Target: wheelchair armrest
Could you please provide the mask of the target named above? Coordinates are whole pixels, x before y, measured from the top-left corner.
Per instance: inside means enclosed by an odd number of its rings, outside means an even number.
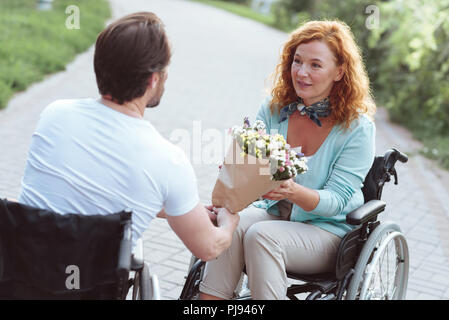
[[[347,214],[346,219],[346,223],[353,225],[360,225],[364,223],[369,221],[377,216],[380,212],[384,211],[386,204],[384,201],[378,200],[370,200],[364,204],[360,207]]]
[[[123,273],[124,275],[129,273],[131,264],[131,245],[132,247],[131,238],[131,224],[130,222],[125,225],[123,233],[123,237],[120,242],[120,246],[118,266],[118,271],[119,273]]]

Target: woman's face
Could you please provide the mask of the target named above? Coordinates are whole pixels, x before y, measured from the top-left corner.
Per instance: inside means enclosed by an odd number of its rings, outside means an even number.
[[[291,67],[291,73],[293,85],[297,95],[302,98],[305,104],[309,105],[328,97],[335,81],[339,81],[343,77],[342,67],[337,66],[335,58],[333,54],[325,43],[321,41],[315,40],[308,43],[299,44],[296,49]]]

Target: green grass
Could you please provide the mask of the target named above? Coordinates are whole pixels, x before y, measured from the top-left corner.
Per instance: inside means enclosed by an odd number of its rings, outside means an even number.
[[[432,138],[424,139],[423,140],[424,147],[420,151],[421,154],[435,161],[440,167],[444,169],[449,170],[449,137],[437,136]]]
[[[255,11],[250,8],[249,6],[241,4],[216,0],[191,0],[193,1],[202,3],[219,8],[237,15],[251,19],[258,22],[262,23],[271,27],[276,28],[275,24],[275,20],[273,15],[265,15]]]
[[[94,43],[98,34],[104,27],[106,21],[110,16],[110,8],[106,0],[53,0],[53,10],[47,11],[36,11],[37,0],[1,0],[0,5],[0,61],[0,109],[5,107],[8,101],[15,92],[24,90],[32,83],[43,79],[45,75],[65,69],[66,65],[79,53],[83,52]],[[66,14],[66,8],[70,5],[77,5],[80,10],[80,29],[66,29],[66,21],[70,14]]]

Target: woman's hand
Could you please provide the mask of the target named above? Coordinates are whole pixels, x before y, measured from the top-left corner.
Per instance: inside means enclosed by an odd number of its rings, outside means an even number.
[[[298,185],[292,180],[294,179],[289,179],[285,181],[284,181],[278,188],[274,189],[261,197],[271,200],[276,200],[276,201],[280,200],[287,199],[291,200],[294,196],[297,191],[297,187]]]
[[[320,194],[315,190],[308,188],[296,183],[291,179],[284,181],[278,188],[273,190],[262,196],[264,198],[277,201],[287,199],[291,202],[295,204],[303,209],[308,212],[316,208],[320,200]]]

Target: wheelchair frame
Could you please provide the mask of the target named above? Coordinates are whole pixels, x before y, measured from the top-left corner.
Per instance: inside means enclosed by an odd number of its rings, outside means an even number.
[[[132,256],[131,262],[130,269],[134,274],[133,276],[129,277],[128,284],[128,295],[131,294],[131,300],[161,300],[159,281],[156,274],[150,275],[149,265],[144,261],[143,247],[142,243],[142,239],[139,239],[136,245],[135,252]],[[129,291],[131,288],[132,286],[132,291]]]
[[[406,155],[393,148],[389,150],[382,156],[376,157],[364,183],[363,191],[365,202],[362,206],[348,214],[346,218],[347,223],[356,227],[347,233],[340,243],[337,253],[335,271],[331,273],[308,275],[297,274],[287,271],[287,277],[294,280],[298,280],[304,283],[290,285],[287,289],[287,298],[298,301],[296,295],[302,293],[309,293],[305,300],[331,300],[398,299],[405,299],[408,279],[409,257],[407,242],[398,225],[392,221],[381,222],[377,220],[379,214],[385,210],[386,203],[380,199],[385,182],[389,182],[392,174],[395,179],[394,183],[398,185],[397,174],[394,166],[397,160],[405,163],[408,159]],[[179,299],[184,300],[198,299],[199,285],[201,280],[205,262],[192,257],[192,263],[183,289]],[[381,263],[385,262],[385,255],[394,244],[395,258],[391,264],[387,259],[387,267],[393,266],[394,275],[392,292],[384,292],[384,282],[380,278],[380,283],[376,279],[383,271]],[[234,299],[251,299],[250,295],[237,295]]]
[[[132,210],[127,209],[113,214],[117,217],[120,216],[120,236],[117,240],[117,260],[115,265],[108,265],[110,274],[105,282],[96,284],[89,283],[92,287],[84,288],[80,291],[69,289],[49,289],[45,287],[38,287],[34,284],[28,285],[25,278],[31,273],[24,271],[19,276],[10,272],[11,266],[5,264],[16,249],[10,250],[11,246],[9,242],[3,243],[3,234],[0,234],[0,294],[2,298],[21,299],[112,299],[122,300],[126,299],[141,300],[160,299],[158,279],[156,275],[150,276],[148,264],[143,260],[143,252],[142,239],[138,240],[136,248],[132,252],[132,243],[131,238],[132,230],[131,223]],[[64,233],[71,227],[76,229],[88,217],[80,214],[73,214],[63,217],[68,219],[60,220],[62,216],[49,210],[43,210],[4,199],[0,199],[0,213],[3,221],[7,221],[2,230],[6,235],[18,228],[25,230],[38,224],[41,219],[46,222],[46,227],[41,229],[41,237],[37,241],[45,244],[46,253],[48,241],[51,241],[53,233]],[[11,220],[15,209],[21,213],[16,220]],[[29,220],[21,221],[20,217],[25,215],[24,212],[28,214]],[[70,234],[66,239],[77,239]],[[97,224],[104,221],[97,218]],[[79,261],[75,258],[67,261]],[[61,263],[53,261],[49,264]],[[80,257],[76,253],[74,257]],[[72,225],[73,221],[78,221]],[[56,246],[56,250],[61,249]]]

